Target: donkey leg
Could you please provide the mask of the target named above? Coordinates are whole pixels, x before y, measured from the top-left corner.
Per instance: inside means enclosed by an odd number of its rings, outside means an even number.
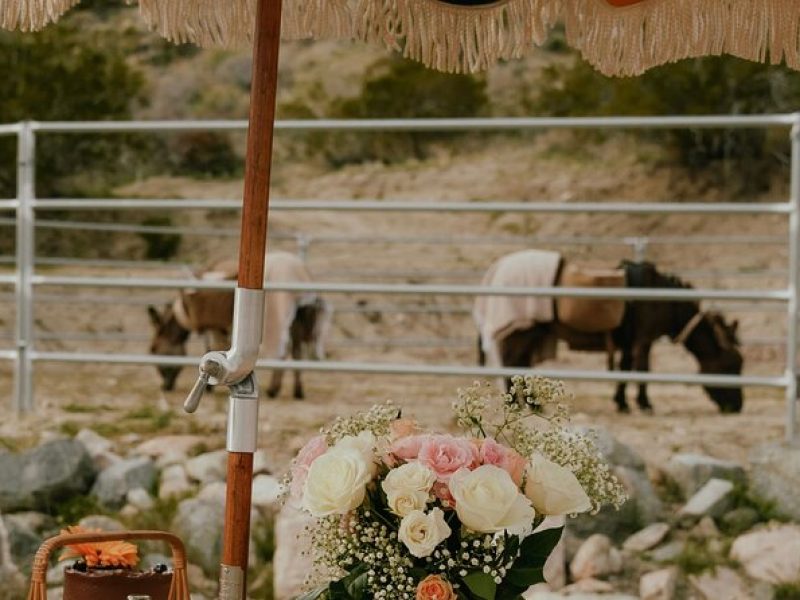
[[[623,381],[618,383],[614,397],[614,401],[617,406],[617,411],[620,413],[629,413],[630,409],[627,403],[626,396],[626,382]],[[620,369],[623,371],[627,371],[631,369],[633,359],[631,349],[627,347],[623,347],[622,350],[620,364]]]
[[[650,365],[650,361],[651,343],[638,345],[635,349],[634,366],[637,371],[648,372]],[[646,383],[640,383],[638,389],[637,400],[637,404],[642,412],[649,413],[653,413],[653,408],[649,401]]]
[[[301,371],[298,369],[294,369],[294,398],[297,400],[301,400],[305,398],[301,377]],[[300,343],[292,343],[292,352],[291,352],[293,360],[302,360],[302,348]]]
[[[282,369],[277,369],[272,371],[270,384],[267,390],[267,394],[269,398],[274,398],[278,396],[282,385],[283,371]]]

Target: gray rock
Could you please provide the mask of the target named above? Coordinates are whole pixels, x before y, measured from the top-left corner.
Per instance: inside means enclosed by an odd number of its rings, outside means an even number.
[[[757,447],[751,452],[749,458],[751,465],[751,489],[758,496],[775,502],[778,511],[793,520],[800,521],[800,470],[800,446],[790,447],[783,444],[770,444]]]
[[[682,553],[685,547],[685,541],[681,540],[674,540],[656,548],[649,555],[650,559],[655,562],[660,563],[668,562],[672,561]]]
[[[287,503],[280,512],[277,517],[275,525],[275,538],[276,548],[273,560],[274,576],[274,590],[276,598],[293,598],[300,594],[303,588],[306,576],[312,570],[312,561],[310,555],[310,537],[305,533],[306,527],[311,526],[316,522],[311,516],[291,504]]]
[[[666,472],[678,485],[686,498],[691,497],[712,478],[728,480],[734,482],[742,483],[746,482],[746,475],[743,467],[735,462],[721,460],[708,456],[696,454],[679,454],[672,457],[666,467]]]
[[[6,515],[23,526],[45,537],[48,537],[57,533],[59,529],[54,518],[49,515],[43,513],[31,511],[25,511],[23,512],[16,512],[11,515]]]
[[[13,558],[9,531],[1,514],[0,517],[0,600],[5,597],[12,598],[16,595],[22,597],[22,592],[25,582]]]
[[[198,565],[208,574],[212,574],[218,569],[222,546],[222,542],[224,511],[224,504],[212,500],[195,498],[185,500],[179,503],[177,512],[171,528],[183,541],[187,550],[189,562]]]
[[[64,573],[65,568],[70,565],[69,560],[65,562],[58,562],[47,571],[46,579],[48,586],[59,586],[63,585],[65,576]]]
[[[584,434],[588,433],[593,435],[597,449],[608,463],[612,465],[625,467],[641,471],[645,469],[645,463],[641,456],[629,446],[618,441],[607,429],[600,427],[582,427],[577,429]]]
[[[751,600],[751,596],[743,579],[734,571],[727,567],[718,567],[713,571],[689,577],[691,585],[700,597],[705,600],[718,600],[722,599],[731,600]]]
[[[253,479],[252,504],[262,510],[277,512],[280,503],[280,499],[283,492],[283,488],[279,480],[269,475],[263,474],[259,474]]]
[[[104,515],[91,515],[83,518],[79,521],[78,525],[86,529],[98,529],[102,531],[114,532],[126,530],[126,527],[120,521]]]
[[[747,533],[737,538],[732,545],[730,556],[741,564],[746,573],[752,578],[774,584],[788,584],[800,581],[800,525],[792,524],[788,524]]]
[[[678,572],[676,568],[672,567],[647,573],[641,577],[639,587],[639,595],[641,600],[672,600],[675,596],[678,577]]]
[[[724,514],[721,519],[721,523],[727,532],[732,535],[738,535],[752,528],[760,519],[758,512],[754,509],[749,507],[739,507]]]
[[[722,516],[726,511],[730,509],[733,501],[732,496],[734,485],[731,481],[720,479],[711,479],[698,491],[694,494],[679,512],[679,516],[690,517],[701,517],[705,516],[718,517]]]
[[[670,530],[670,526],[666,523],[654,523],[631,536],[624,542],[623,549],[634,552],[642,552],[650,549],[662,542]]]
[[[17,519],[12,515],[5,515],[3,518],[8,535],[12,562],[22,571],[29,571],[34,555],[43,541],[44,537],[28,527],[28,525],[24,519]]]
[[[603,577],[621,571],[623,566],[623,559],[621,554],[613,545],[609,538],[601,534],[596,534],[589,537],[581,546],[570,564],[570,572],[575,580]]]
[[[157,459],[165,455],[174,454],[178,454],[187,457],[193,449],[200,446],[206,442],[206,438],[196,435],[167,435],[149,439],[136,447],[133,453]]]
[[[126,500],[128,504],[140,510],[150,510],[154,507],[155,503],[154,499],[146,489],[138,487],[140,488],[135,488],[129,491],[126,496]]]
[[[55,504],[72,496],[86,493],[90,488],[96,474],[92,460],[83,444],[74,440],[56,440],[42,445],[30,451],[19,454],[7,453],[0,454],[0,511],[23,510],[48,510]]]
[[[196,456],[186,462],[186,471],[189,477],[203,484],[210,483],[216,481],[225,481],[227,473],[227,454],[226,450],[219,450]]]
[[[92,492],[103,506],[110,508],[121,508],[129,491],[136,488],[142,488],[150,491],[155,485],[157,474],[153,460],[144,457],[127,459],[113,465],[100,473],[94,486]]]
[[[113,442],[102,436],[90,429],[83,429],[74,437],[85,446],[95,465],[98,470],[104,469],[121,460],[121,457],[114,452]]]
[[[184,466],[180,464],[173,464],[162,471],[158,495],[162,500],[186,495],[192,491],[193,487],[188,478]]]

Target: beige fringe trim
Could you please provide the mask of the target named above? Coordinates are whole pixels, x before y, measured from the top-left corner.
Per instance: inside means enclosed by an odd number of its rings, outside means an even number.
[[[686,58],[713,55],[730,54],[753,61],[779,63],[783,60],[793,69],[800,69],[800,0],[646,0],[639,4],[618,8],[612,7],[604,0],[564,0],[564,19],[568,43],[581,51],[584,57],[600,71],[608,75],[638,75],[652,67]]]
[[[459,7],[434,0],[357,0],[355,37],[368,42],[382,44],[430,67],[447,72],[469,73],[485,70],[498,61],[521,57],[531,45],[544,43],[548,32],[557,19],[560,2],[551,0],[506,0],[480,7]]]
[[[560,20],[564,20],[568,43],[578,49],[591,64],[607,75],[637,75],[652,67],[684,58],[727,53],[755,61],[778,63],[784,60],[792,68],[800,70],[800,0],[649,0],[627,7],[615,8],[603,0],[502,0],[483,7],[458,7],[435,0],[284,0],[283,35],[288,38],[353,38],[384,45],[426,65],[446,72],[473,72],[485,70],[498,61],[519,58],[533,46],[545,43],[550,28]],[[255,0],[138,0],[146,22],[167,39],[207,46],[236,46],[251,42],[255,15]],[[0,27],[28,31],[42,29],[76,4],[79,0],[0,0]]]
[[[80,1],[78,0],[0,0],[0,28],[12,30],[31,31],[36,31],[57,20],[66,12]]]

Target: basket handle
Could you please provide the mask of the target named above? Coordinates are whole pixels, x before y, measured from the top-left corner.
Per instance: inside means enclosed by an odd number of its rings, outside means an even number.
[[[76,533],[62,533],[43,542],[35,556],[32,568],[31,583],[28,600],[46,600],[46,576],[51,555],[56,550],[66,545],[95,542],[127,541],[136,540],[151,540],[167,542],[171,547],[173,563],[173,577],[169,596],[170,600],[189,600],[189,595],[186,554],[183,542],[175,535],[167,532],[151,530],[135,530],[131,531]]]

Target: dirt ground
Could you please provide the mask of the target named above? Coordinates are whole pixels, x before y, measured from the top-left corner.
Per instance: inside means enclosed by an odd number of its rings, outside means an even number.
[[[557,247],[570,257],[608,266],[633,255],[630,246],[615,244],[555,244],[553,237],[711,236],[719,243],[699,245],[673,240],[649,247],[648,256],[664,269],[681,273],[698,287],[773,289],[786,285],[786,222],[778,217],[688,216],[461,214],[389,214],[274,211],[270,223],[273,233],[312,235],[307,262],[318,281],[477,283],[486,267],[499,255],[526,247]],[[395,165],[367,164],[330,171],[313,164],[278,164],[276,171],[276,198],[555,201],[723,200],[718,191],[692,182],[641,156],[657,151],[622,137],[570,153],[563,133],[513,139],[467,140],[457,156],[443,150],[426,160]],[[193,382],[189,368],[182,373],[176,392],[162,396],[154,367],[44,364],[36,365],[36,413],[20,418],[8,411],[0,422],[0,442],[11,448],[35,443],[46,430],[70,433],[85,425],[125,442],[170,431],[205,432],[210,448],[224,445],[225,397],[220,390],[207,397],[196,416],[184,416],[179,405]],[[722,417],[700,389],[680,386],[652,386],[651,395],[656,414],[619,416],[613,411],[611,384],[571,384],[576,423],[605,426],[658,465],[675,452],[695,451],[743,461],[752,446],[783,437],[785,404],[781,390],[747,389],[744,414]],[[475,364],[475,329],[469,314],[470,298],[349,294],[330,298],[337,310],[328,348],[330,359],[435,364]],[[279,471],[313,430],[334,417],[391,398],[428,424],[449,425],[449,401],[464,379],[305,373],[306,402],[291,401],[286,381],[281,399],[262,402],[261,436]],[[144,305],[169,301],[169,290],[42,289],[55,299],[35,306],[38,333],[114,334],[136,338],[125,341],[39,341],[39,349],[146,353],[149,328]],[[776,375],[783,371],[784,305],[723,306],[726,315],[740,319],[747,374]],[[240,182],[155,178],[118,190],[127,196],[240,198]],[[200,266],[236,254],[236,238],[185,237],[180,259],[189,265]],[[655,371],[689,373],[698,369],[690,355],[666,342],[656,346],[653,363]],[[175,215],[182,226],[236,228],[237,214],[188,211]],[[570,353],[562,348],[556,366],[603,369],[603,356]],[[114,269],[113,275],[131,277],[182,276],[179,269]],[[0,362],[0,401],[11,403],[11,364]],[[13,307],[6,299],[0,305],[0,331],[13,329]],[[771,237],[772,244],[732,245],[731,238],[742,235]],[[58,274],[113,274],[108,268],[57,268]],[[787,188],[779,181],[763,201],[781,200]],[[103,304],[82,303],[78,297],[97,296]],[[270,246],[294,249],[294,243],[280,241]],[[614,169],[603,167],[612,155]],[[196,340],[191,350],[202,352]],[[327,242],[319,236],[340,238]]]

